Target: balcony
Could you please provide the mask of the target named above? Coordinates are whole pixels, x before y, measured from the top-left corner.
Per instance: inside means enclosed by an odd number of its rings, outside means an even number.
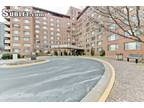
[[[10,50],[11,49],[10,46],[5,46],[4,49],[6,50]]]
[[[4,37],[9,38],[10,38],[10,34],[5,34]]]
[[[4,24],[6,25],[10,25],[10,21],[5,21]]]
[[[10,40],[4,40],[4,43],[9,44],[10,42]]]
[[[10,31],[10,28],[6,27],[5,28],[4,27],[5,31]]]
[[[10,17],[9,16],[4,18],[7,20],[6,23],[9,22],[10,22]]]

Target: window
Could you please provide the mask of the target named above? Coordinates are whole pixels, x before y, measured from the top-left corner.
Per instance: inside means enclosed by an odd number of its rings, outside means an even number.
[[[40,26],[38,25],[36,25],[35,28],[40,28]]]
[[[139,42],[127,42],[129,43],[125,43],[125,50],[140,50],[141,48],[141,43]]]
[[[53,17],[52,19],[51,17],[50,21],[54,21]]]
[[[54,38],[55,37],[51,37],[52,41]]]
[[[40,31],[38,30],[34,31],[37,33],[40,33]]]
[[[97,50],[98,52],[102,51],[102,48],[97,48]]]
[[[57,31],[60,31],[60,29],[57,29]]]
[[[54,30],[54,28],[50,28],[50,30]]]
[[[111,35],[108,37],[109,42],[110,41],[111,41],[119,39],[119,35],[115,34]]]
[[[24,37],[24,41],[29,41],[30,39],[30,37]]]
[[[102,45],[102,41],[98,41],[97,44],[98,45]]]
[[[44,40],[44,44],[47,44],[49,42],[45,41]]]
[[[39,24],[41,22],[38,20],[34,20],[36,21],[34,22]]]
[[[46,25],[45,27],[44,25],[43,29],[47,29]]]
[[[13,37],[13,40],[16,41],[20,40],[20,38],[18,37]]]
[[[30,26],[24,26],[24,29],[30,29]]]
[[[48,17],[43,17],[43,20],[46,20],[47,18]]]
[[[20,46],[20,44],[18,43],[13,43],[14,48],[15,47]]]
[[[17,18],[13,18],[14,23],[15,22],[19,22],[20,20]]]
[[[24,20],[24,23],[30,23],[30,20]]]
[[[39,35],[36,35],[36,38],[39,38]]]
[[[44,25],[48,24],[46,23],[48,22],[43,22]]]
[[[14,32],[12,33],[16,35],[20,33],[19,32],[18,30],[14,30],[16,31],[12,31]]]
[[[14,49],[15,54],[16,53],[19,53],[19,49]]]
[[[55,26],[60,27],[60,25],[58,24]]]
[[[115,24],[111,24],[109,27],[110,30],[113,30],[118,28],[119,27]]]
[[[60,33],[55,34],[58,36],[60,36]]]
[[[54,35],[54,32],[51,32],[51,35]]]
[[[116,44],[112,44],[114,45],[109,45],[108,49],[109,47],[109,51],[114,51],[118,49],[118,45]]]
[[[25,11],[30,11],[30,8],[25,7],[24,10]]]
[[[44,39],[47,39],[47,36],[44,36]]]
[[[30,35],[30,32],[28,31],[24,31],[24,35]]]
[[[18,24],[13,24],[13,27],[16,28],[20,28],[20,25]]]
[[[24,47],[30,47],[32,45],[30,44],[24,44]]]
[[[54,26],[54,23],[50,23],[51,26]]]

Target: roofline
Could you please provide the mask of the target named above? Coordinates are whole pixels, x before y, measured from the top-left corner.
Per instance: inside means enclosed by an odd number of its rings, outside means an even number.
[[[70,18],[70,16],[59,13],[51,11],[44,9],[36,7],[33,7],[33,9],[37,9],[50,13],[55,15],[56,16],[64,17],[69,18]]]
[[[80,14],[78,15],[77,20],[83,15],[83,13],[91,6],[86,6]]]

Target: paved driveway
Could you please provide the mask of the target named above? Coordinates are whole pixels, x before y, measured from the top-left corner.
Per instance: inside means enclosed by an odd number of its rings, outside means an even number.
[[[39,65],[35,65],[31,67],[20,68],[4,69],[0,69],[0,101],[52,101],[80,101],[96,84],[103,74],[104,72],[104,65],[96,61],[78,58],[68,57],[64,57],[66,58],[49,58],[50,62],[43,64]]]

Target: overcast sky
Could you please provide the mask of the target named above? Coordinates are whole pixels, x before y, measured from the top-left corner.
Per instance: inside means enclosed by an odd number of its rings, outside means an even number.
[[[123,6],[127,5],[132,6],[136,5],[143,6],[144,4],[144,0],[0,0],[0,9],[1,11],[4,7],[5,6],[34,6],[45,9],[50,10],[52,11],[61,13],[66,14],[67,11],[70,6],[75,6],[73,7],[82,8],[80,7],[84,8],[86,6],[102,6],[100,5],[107,6],[111,6],[116,5],[114,6],[119,6],[123,5]],[[2,15],[0,15],[0,22],[3,21]]]

